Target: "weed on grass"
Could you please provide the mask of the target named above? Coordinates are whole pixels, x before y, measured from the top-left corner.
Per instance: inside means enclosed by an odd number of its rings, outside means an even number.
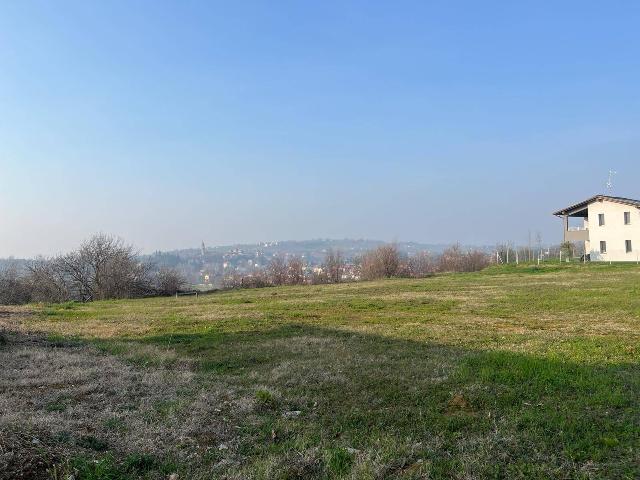
[[[71,478],[82,480],[131,480],[141,478],[162,478],[175,471],[175,465],[165,462],[161,462],[151,455],[137,453],[129,455],[118,461],[113,454],[109,453],[97,458],[82,456],[77,456],[61,464],[54,465],[49,471],[51,480],[67,480]]]
[[[108,449],[108,444],[106,441],[99,439],[92,435],[81,436],[77,441],[77,445],[83,448],[94,450],[98,452],[104,451]]]
[[[353,463],[353,457],[350,452],[343,448],[334,448],[326,451],[326,463],[329,474],[333,477],[340,477],[349,473]]]
[[[68,399],[62,397],[52,401],[48,402],[45,406],[45,410],[48,412],[63,412],[67,409],[68,403]]]

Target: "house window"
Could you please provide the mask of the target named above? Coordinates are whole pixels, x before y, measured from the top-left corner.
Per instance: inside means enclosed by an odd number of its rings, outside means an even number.
[[[632,251],[632,244],[631,240],[626,240],[625,243],[626,253],[631,253]]]
[[[605,224],[605,217],[603,213],[599,214],[598,215],[598,220],[599,226],[604,226]]]
[[[627,225],[631,224],[631,212],[624,212],[624,224]]]
[[[607,248],[606,241],[600,241],[600,253],[605,254],[607,253]]]

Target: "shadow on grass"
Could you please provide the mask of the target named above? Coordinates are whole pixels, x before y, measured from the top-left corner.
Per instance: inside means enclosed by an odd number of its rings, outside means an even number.
[[[289,325],[269,330],[240,333],[173,334],[145,338],[143,342],[170,348],[197,360],[203,381],[223,381],[247,392],[268,389],[278,401],[275,407],[263,412],[257,425],[243,425],[244,437],[241,452],[256,469],[265,458],[277,458],[287,479],[288,452],[319,447],[325,451],[358,452],[361,464],[378,465],[376,472],[386,478],[406,475],[410,466],[414,475],[427,474],[436,477],[584,477],[637,478],[640,474],[638,447],[640,440],[640,368],[637,362],[598,365],[568,361],[505,351],[481,351],[303,325]],[[301,411],[299,419],[282,420],[285,411]],[[324,474],[337,475],[326,461]],[[268,439],[282,430],[277,442]]]

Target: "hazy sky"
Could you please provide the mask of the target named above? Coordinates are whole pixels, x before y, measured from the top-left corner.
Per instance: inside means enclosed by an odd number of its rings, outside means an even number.
[[[261,2],[34,1],[0,2],[0,256],[49,254],[70,249],[94,231],[118,234],[145,251],[192,246],[266,240],[345,237],[487,244],[507,240],[525,243],[528,230],[541,231],[544,241],[560,241],[561,227],[552,211],[604,190],[608,169],[617,169],[614,194],[640,198],[640,2],[488,2],[265,1]]]

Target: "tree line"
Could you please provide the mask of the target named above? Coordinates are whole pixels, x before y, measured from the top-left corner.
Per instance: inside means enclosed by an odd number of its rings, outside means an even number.
[[[20,271],[14,266],[6,267],[0,274],[0,304],[19,304],[33,302],[58,303],[68,301],[86,302],[96,300],[132,298],[161,295],[173,295],[185,285],[183,277],[174,269],[156,268],[153,264],[140,261],[138,253],[121,239],[110,235],[97,234],[82,243],[79,248],[69,253],[48,258],[38,258],[27,263],[26,267]]]
[[[344,256],[340,250],[329,249],[322,265],[311,270],[307,269],[303,259],[298,256],[275,255],[265,269],[257,269],[253,272],[243,275],[235,272],[225,275],[223,282],[224,288],[257,288],[269,286],[338,283],[347,280],[373,280],[387,278],[422,278],[431,276],[438,272],[469,272],[481,270],[491,264],[491,256],[479,250],[464,251],[459,245],[451,246],[435,257],[427,252],[420,252],[410,256],[402,253],[395,244],[386,244],[367,252],[354,260],[353,264],[347,264]],[[347,275],[347,268],[351,269]]]
[[[172,295],[186,287],[185,280],[177,270],[168,268],[157,268],[152,263],[141,261],[137,251],[118,237],[98,233],[82,243],[78,249],[62,255],[32,260],[21,270],[12,265],[0,271],[0,304],[20,304],[32,302],[57,303],[68,301],[88,302],[95,300],[137,298],[152,296]],[[230,273],[224,277],[223,288],[255,288],[271,286],[338,283],[343,281],[370,280],[386,278],[421,278],[430,276],[438,272],[467,272],[481,270],[490,264],[491,256],[478,250],[465,251],[457,244],[435,257],[423,251],[410,256],[401,252],[395,244],[386,244],[369,251],[348,264],[341,250],[329,249],[321,266],[309,270],[301,256],[275,255],[266,268],[256,270],[249,274]]]

